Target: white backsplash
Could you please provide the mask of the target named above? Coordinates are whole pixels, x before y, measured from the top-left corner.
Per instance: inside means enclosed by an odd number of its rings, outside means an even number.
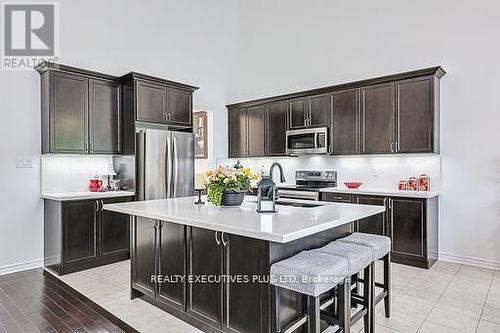
[[[426,154],[424,155],[402,155],[394,156],[390,155],[376,156],[334,156],[318,155],[295,157],[239,159],[244,166],[250,167],[253,171],[258,172],[263,169],[267,173],[272,162],[278,162],[282,164],[284,170],[287,183],[295,183],[295,171],[300,170],[335,170],[338,174],[338,182],[339,186],[348,181],[360,181],[364,183],[364,187],[387,189],[397,189],[398,181],[413,176],[418,176],[423,173],[428,174],[431,178],[431,190],[438,191],[440,187],[440,155]],[[227,165],[232,166],[236,163],[238,159],[217,159],[217,165]],[[275,175],[275,182],[280,179]]]
[[[96,172],[100,175],[104,174],[107,167],[113,161],[111,155],[42,155],[41,162],[41,189],[42,193],[73,192],[84,191],[88,191],[89,178],[90,180]],[[101,178],[105,184],[105,177],[101,177]]]

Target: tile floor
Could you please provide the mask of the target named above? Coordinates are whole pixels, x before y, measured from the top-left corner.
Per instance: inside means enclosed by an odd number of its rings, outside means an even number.
[[[500,332],[500,271],[486,269],[440,261],[429,270],[420,269],[393,263],[393,310],[391,318],[385,318],[383,310],[383,302],[377,306],[376,333],[395,332],[406,333],[423,332],[443,333],[452,332]],[[139,299],[129,300],[129,261],[123,262],[63,276],[62,280],[138,330],[149,333],[160,332],[165,333],[200,332],[200,331],[170,315]],[[363,325],[361,320],[353,327],[352,332],[362,332]],[[382,264],[377,263],[377,280],[382,278]]]

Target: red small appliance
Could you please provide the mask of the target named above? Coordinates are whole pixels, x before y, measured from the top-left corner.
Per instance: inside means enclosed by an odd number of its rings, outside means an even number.
[[[89,180],[89,190],[92,192],[98,192],[101,187],[103,182],[99,179],[94,179],[96,178]]]

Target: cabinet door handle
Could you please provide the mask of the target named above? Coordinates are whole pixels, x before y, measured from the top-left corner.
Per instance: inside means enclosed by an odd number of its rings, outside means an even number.
[[[167,122],[170,122],[171,118],[171,116],[170,112],[167,112]]]
[[[389,198],[389,209],[392,209],[393,207],[393,205],[392,198]]]
[[[101,204],[101,209],[99,210],[103,211],[103,208],[104,204],[103,200],[100,200]]]
[[[85,142],[84,147],[85,151],[89,151],[89,146],[88,142]]]
[[[96,212],[99,212],[100,208],[100,204],[99,200],[96,200]]]
[[[396,140],[395,147],[395,152],[398,152],[399,150],[399,144]]]
[[[333,154],[333,149],[332,145],[329,145],[328,152],[329,154]]]
[[[218,231],[215,231],[215,240],[217,245],[220,245],[221,243],[218,237]]]
[[[223,246],[226,247],[229,241],[225,241],[225,234],[226,233],[222,232],[221,238]]]
[[[90,151],[92,152],[94,149],[94,143],[92,142],[90,142]]]
[[[311,127],[312,122],[310,118],[308,118],[308,127]]]

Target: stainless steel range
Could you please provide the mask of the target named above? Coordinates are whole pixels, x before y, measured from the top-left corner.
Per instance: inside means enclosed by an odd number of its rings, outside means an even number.
[[[295,176],[295,185],[279,185],[278,194],[280,198],[286,198],[306,200],[319,200],[319,189],[327,187],[335,187],[337,184],[337,171],[296,171]]]

